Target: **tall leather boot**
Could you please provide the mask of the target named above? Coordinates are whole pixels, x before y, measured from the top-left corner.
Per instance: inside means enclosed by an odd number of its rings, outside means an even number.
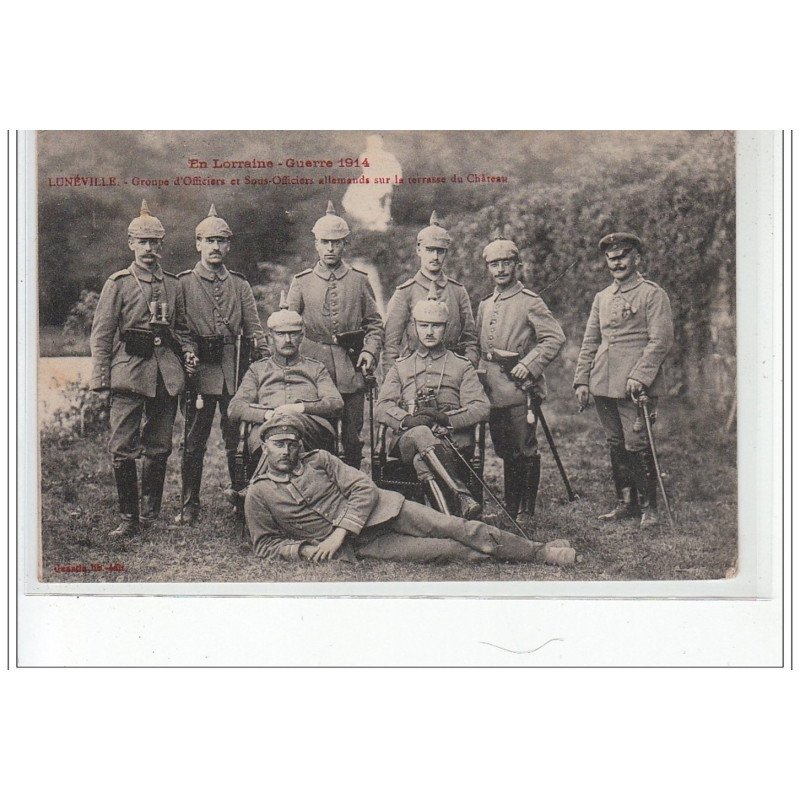
[[[198,455],[185,456],[183,465],[182,478],[183,489],[182,504],[182,512],[175,516],[174,522],[180,524],[193,524],[199,516],[200,504],[200,490],[202,479],[204,454]]]
[[[635,475],[636,487],[638,491],[641,514],[640,529],[655,527],[659,524],[657,509],[657,495],[658,487],[655,466],[650,449],[630,453],[634,458]]]
[[[503,459],[504,473],[504,498],[506,509],[511,517],[516,518],[523,504],[523,495],[525,483],[525,462],[521,460],[507,459]]]
[[[155,521],[160,513],[167,463],[167,456],[159,456],[154,458],[145,457],[143,461],[141,484],[142,482],[140,522],[145,526]]]
[[[612,511],[597,517],[602,521],[616,521],[639,516],[640,512],[634,478],[637,454],[626,451],[624,447],[610,447],[610,455],[613,480],[617,497],[617,505]]]
[[[124,536],[135,535],[139,533],[139,502],[137,472],[135,460],[126,460],[114,466],[114,474],[118,497],[121,524],[109,534],[109,538],[119,538]]]
[[[243,510],[243,495],[240,493],[247,487],[247,479],[246,474],[239,475],[240,470],[237,461],[237,453],[235,452],[226,452],[227,463],[230,481],[230,486],[223,491],[223,495],[229,504],[235,508],[238,515],[239,509]]]
[[[541,469],[541,456],[538,454],[527,460],[523,474],[524,485],[523,490],[523,498],[520,513],[517,518],[519,524],[532,522],[535,516],[536,503],[539,489]]]
[[[458,469],[456,459],[444,444],[435,446],[422,455],[423,459],[442,482],[446,488],[452,492],[456,501],[458,516],[468,520],[478,519],[482,512],[482,506],[471,494],[466,486],[458,476]]]

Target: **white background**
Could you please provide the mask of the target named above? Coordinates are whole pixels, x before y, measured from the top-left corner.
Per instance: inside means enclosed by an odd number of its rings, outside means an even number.
[[[37,794],[212,797],[245,791],[270,796],[481,796],[554,790],[565,796],[782,796],[790,789],[797,693],[794,674],[772,670],[477,670],[260,670],[122,671],[23,670],[5,677],[3,707],[11,731],[6,760]],[[794,43],[778,5],[710,7],[677,2],[645,12],[641,3],[606,3],[551,12],[496,1],[468,19],[466,8],[407,3],[403,7],[353,3],[316,8],[298,2],[285,9],[194,3],[190,10],[125,6],[115,15],[104,5],[11,11],[2,67],[14,126],[21,128],[621,128],[768,128],[794,125],[783,110],[796,107],[794,86],[786,80]],[[536,664],[536,652],[517,657],[479,642],[526,650],[558,637],[537,652],[558,662],[580,635],[587,644],[578,654],[600,663],[623,663],[630,652],[662,658],[658,663],[779,664],[790,656],[775,634],[783,609],[777,601],[731,601],[728,617],[719,601],[625,601],[601,617],[583,600],[574,634],[558,601],[544,601],[527,613],[524,601],[240,600],[40,598],[49,605],[40,643],[43,657],[119,663],[184,663],[176,652],[240,663],[238,656],[255,652],[260,663],[327,663],[364,656],[400,665],[412,649],[435,656],[454,647],[459,663]],[[17,337],[12,302],[8,338]],[[10,608],[13,665],[15,603]]]

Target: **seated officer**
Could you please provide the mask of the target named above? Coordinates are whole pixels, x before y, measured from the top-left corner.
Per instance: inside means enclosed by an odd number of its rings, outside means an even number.
[[[322,450],[301,453],[301,414],[274,414],[264,427],[265,447],[264,468],[253,478],[245,500],[245,514],[256,556],[272,559],[322,561],[338,558],[348,559],[363,558],[422,562],[501,560],[567,565],[575,562],[575,552],[565,540],[543,545],[478,521],[469,521],[446,515],[404,498],[400,493],[379,489],[367,475]]]
[[[473,429],[476,424],[488,418],[490,406],[475,370],[467,359],[446,349],[443,344],[448,318],[448,306],[436,299],[436,288],[432,285],[427,299],[417,303],[412,310],[418,344],[414,352],[397,360],[389,370],[381,387],[376,408],[376,419],[387,426],[393,434],[387,442],[387,452],[396,451],[405,463],[414,465],[421,480],[429,484],[435,479],[458,499],[460,507],[456,512],[467,519],[477,518],[483,511],[459,476],[459,463],[454,453],[440,438],[453,432],[454,445],[469,455],[474,447]]]
[[[269,345],[273,355],[253,363],[250,367],[230,404],[229,415],[232,421],[244,421],[263,424],[278,411],[291,411],[297,414],[303,442],[307,449],[323,448],[333,451],[335,443],[334,421],[342,414],[343,400],[325,366],[319,361],[299,355],[299,350],[304,334],[303,320],[296,312],[288,310],[284,293],[282,293],[280,310],[272,314],[267,321]],[[260,451],[259,425],[255,425],[248,438],[251,455]]]

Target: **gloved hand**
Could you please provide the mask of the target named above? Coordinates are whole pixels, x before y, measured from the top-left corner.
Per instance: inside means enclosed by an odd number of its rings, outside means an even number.
[[[199,364],[199,359],[193,352],[186,352],[184,355],[184,369],[187,376],[193,376],[195,373]]]
[[[433,409],[420,409],[417,413],[420,415],[426,415],[432,422],[444,427],[449,427],[450,423],[450,418],[445,412]]]
[[[404,429],[408,429],[420,426],[429,426],[429,428],[434,421],[426,414],[419,413],[412,415],[410,414],[405,417],[402,422],[402,426]]]

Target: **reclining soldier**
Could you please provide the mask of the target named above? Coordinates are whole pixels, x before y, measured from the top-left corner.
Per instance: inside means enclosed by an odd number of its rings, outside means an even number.
[[[482,508],[461,479],[458,459],[449,446],[442,441],[442,437],[452,435],[454,445],[468,458],[474,450],[473,426],[489,417],[490,406],[475,370],[466,358],[446,349],[443,343],[448,321],[448,307],[437,299],[435,285],[431,284],[428,299],[417,302],[412,311],[418,343],[415,352],[396,360],[386,376],[379,393],[376,409],[376,419],[387,426],[392,433],[387,438],[387,452],[400,457],[405,464],[413,464],[418,476],[426,485],[441,511],[448,513],[448,505],[443,502],[441,488],[451,496],[454,514],[473,520],[481,515]]]
[[[268,338],[272,355],[253,363],[244,377],[228,408],[231,421],[257,423],[249,434],[248,443],[252,459],[256,461],[261,451],[260,426],[278,412],[295,412],[306,449],[325,449],[333,452],[335,445],[335,422],[342,412],[344,402],[323,362],[299,355],[299,350],[304,334],[303,321],[299,314],[288,309],[285,296],[282,292],[280,308],[267,319]]]
[[[323,450],[301,453],[301,426],[297,413],[274,414],[264,427],[265,455],[262,469],[253,478],[245,500],[245,514],[256,556],[272,559],[322,561],[338,558],[349,560],[360,558],[422,562],[479,561],[490,559],[567,565],[575,562],[575,552],[564,539],[544,545],[478,521],[469,521],[446,515],[404,498],[402,494],[378,488],[367,475]]]

